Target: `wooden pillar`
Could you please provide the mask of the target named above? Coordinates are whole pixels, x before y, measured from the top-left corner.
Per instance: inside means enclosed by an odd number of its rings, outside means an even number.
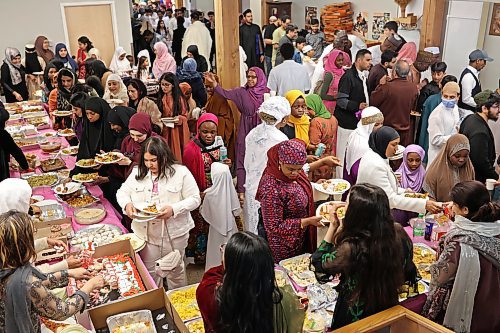
[[[446,24],[446,16],[448,5],[448,0],[424,0],[423,14],[422,18],[421,33],[419,49],[422,50],[426,47],[435,46],[440,47],[441,51],[442,51],[444,35],[444,31]]]
[[[238,21],[239,13],[238,1],[214,0],[215,25],[216,33],[216,49],[217,73],[220,79],[220,85],[226,89],[234,88],[240,86],[240,72],[239,49],[239,25]]]

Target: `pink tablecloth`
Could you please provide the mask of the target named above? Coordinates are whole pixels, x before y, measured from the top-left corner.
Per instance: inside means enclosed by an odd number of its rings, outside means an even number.
[[[413,243],[422,243],[427,245],[431,247],[432,248],[436,248],[436,246],[435,242],[425,240],[423,236],[415,237],[413,235],[413,230],[411,226],[408,226],[404,228],[406,232],[412,240]]]

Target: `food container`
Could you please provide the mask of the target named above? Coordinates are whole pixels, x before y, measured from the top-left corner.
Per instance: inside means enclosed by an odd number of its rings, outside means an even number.
[[[57,151],[61,148],[61,142],[53,141],[48,141],[39,144],[43,152],[49,153]]]
[[[107,224],[99,224],[97,225],[92,225],[76,232],[70,242],[71,246],[74,248],[82,250],[84,249],[93,250],[98,246],[100,246],[112,243],[116,237],[122,234],[121,230],[118,226]]]
[[[53,158],[51,158],[44,160],[40,161],[42,171],[47,172],[58,170],[65,168],[66,168],[66,165],[64,161],[60,158],[58,158],[54,160]]]
[[[196,290],[199,284],[191,285],[167,291],[167,295],[171,303],[179,315],[181,319],[185,322],[192,321],[190,320],[201,318],[201,313],[198,306],[196,298]]]
[[[106,322],[108,326],[110,333],[132,332],[141,333],[157,333],[154,323],[151,311],[149,310],[140,310],[138,311],[128,312],[115,315],[107,318]]]
[[[58,178],[56,173],[52,172],[49,173],[41,174],[36,174],[32,173],[28,174],[24,174],[23,173],[22,178],[28,181],[29,185],[33,188],[41,187],[45,186],[49,186],[49,187],[54,185],[58,182]]]
[[[96,205],[92,205],[88,207],[75,209],[73,216],[78,224],[86,225],[90,225],[98,223],[104,220],[106,216],[106,211],[102,205],[98,204]]]
[[[43,204],[37,204],[41,211],[41,215],[38,218],[40,222],[47,222],[66,218],[66,214],[64,209],[62,205],[54,201],[54,203],[45,205]]]
[[[62,195],[54,194],[57,200],[64,203],[73,208],[83,208],[88,207],[94,204],[99,201],[99,198],[91,195],[85,187],[76,192],[71,194],[66,195]],[[87,203],[83,203],[79,204],[77,199],[86,199]]]
[[[287,271],[288,275],[292,281],[296,283],[299,287],[303,288],[307,288],[308,286],[317,282],[314,272],[310,271],[309,267],[310,259],[311,254],[305,254],[301,255],[280,261],[279,265]]]
[[[23,151],[26,150],[38,149],[40,147],[38,143],[38,137],[29,137],[31,138],[26,138],[18,139],[14,140],[15,142]]]

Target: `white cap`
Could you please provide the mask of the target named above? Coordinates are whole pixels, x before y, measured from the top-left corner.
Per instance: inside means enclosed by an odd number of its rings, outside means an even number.
[[[424,50],[424,51],[429,52],[435,55],[440,54],[440,50],[439,47],[426,47]]]
[[[314,49],[313,48],[311,45],[307,45],[302,49],[302,53],[306,54],[310,51]]]

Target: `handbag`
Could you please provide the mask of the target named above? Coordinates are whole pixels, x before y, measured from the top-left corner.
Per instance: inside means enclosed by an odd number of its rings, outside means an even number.
[[[156,260],[155,273],[162,278],[165,278],[169,272],[174,270],[179,267],[183,259],[181,255],[179,250],[175,249],[172,242],[168,229],[165,228],[165,224],[165,220],[162,220],[162,232],[161,236],[162,242],[161,241],[160,259]],[[168,238],[172,251],[166,255],[163,255],[164,239],[164,235],[165,229],[167,233]]]

